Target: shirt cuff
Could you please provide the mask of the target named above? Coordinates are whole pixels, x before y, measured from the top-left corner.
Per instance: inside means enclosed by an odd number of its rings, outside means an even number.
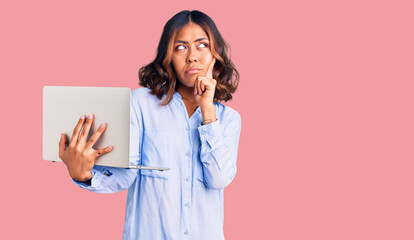
[[[219,120],[218,120],[211,123],[204,125],[199,126],[198,129],[200,137],[201,142],[207,142],[210,146],[210,147],[214,146],[214,145],[219,137],[220,137],[221,132],[221,128]]]
[[[77,181],[73,179],[72,179],[76,184],[82,188],[96,187],[97,186],[101,183],[103,175],[104,174],[99,174],[98,170],[94,169],[91,169],[92,174],[92,178],[90,180],[90,184],[91,182],[90,186],[87,181],[83,182]]]

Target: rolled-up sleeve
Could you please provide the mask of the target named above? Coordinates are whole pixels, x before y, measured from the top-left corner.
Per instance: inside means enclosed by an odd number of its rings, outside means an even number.
[[[215,189],[222,189],[229,185],[234,178],[237,170],[236,164],[237,158],[239,141],[241,129],[241,117],[236,111],[233,116],[229,121],[225,122],[216,121],[209,124],[203,125],[198,128],[201,143],[200,152],[200,159],[203,165],[204,182],[207,187]]]
[[[93,175],[91,182],[91,186],[84,183],[73,180],[80,187],[88,190],[92,192],[101,193],[113,193],[121,191],[129,188],[135,179],[137,175],[137,169],[127,169],[111,167],[97,166],[93,166],[95,167],[91,170]]]

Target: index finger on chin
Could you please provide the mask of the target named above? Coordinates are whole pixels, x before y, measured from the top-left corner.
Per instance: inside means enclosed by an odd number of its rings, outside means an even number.
[[[214,58],[213,56],[212,62],[211,62],[209,67],[207,71],[206,77],[209,78],[213,78],[213,70],[216,60],[215,56]]]

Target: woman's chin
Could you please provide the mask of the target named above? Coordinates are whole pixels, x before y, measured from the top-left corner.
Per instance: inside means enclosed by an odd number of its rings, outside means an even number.
[[[195,78],[193,79],[187,79],[183,81],[180,80],[181,85],[182,85],[189,88],[193,88],[195,83]]]

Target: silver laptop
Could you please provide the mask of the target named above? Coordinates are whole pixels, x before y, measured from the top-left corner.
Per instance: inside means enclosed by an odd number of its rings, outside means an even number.
[[[92,113],[95,118],[87,139],[97,130],[101,123],[107,123],[107,128],[95,144],[93,149],[100,149],[109,146],[114,146],[114,150],[98,158],[95,165],[125,168],[132,168],[152,170],[169,170],[169,168],[162,166],[150,166],[136,165],[130,162],[129,158],[130,154],[130,88],[106,87],[80,87],[58,86],[44,86],[43,91],[43,156],[44,160],[57,162],[62,160],[58,157],[59,149],[58,145],[61,133],[65,133],[70,140],[74,129],[79,119],[83,115],[87,116]]]

